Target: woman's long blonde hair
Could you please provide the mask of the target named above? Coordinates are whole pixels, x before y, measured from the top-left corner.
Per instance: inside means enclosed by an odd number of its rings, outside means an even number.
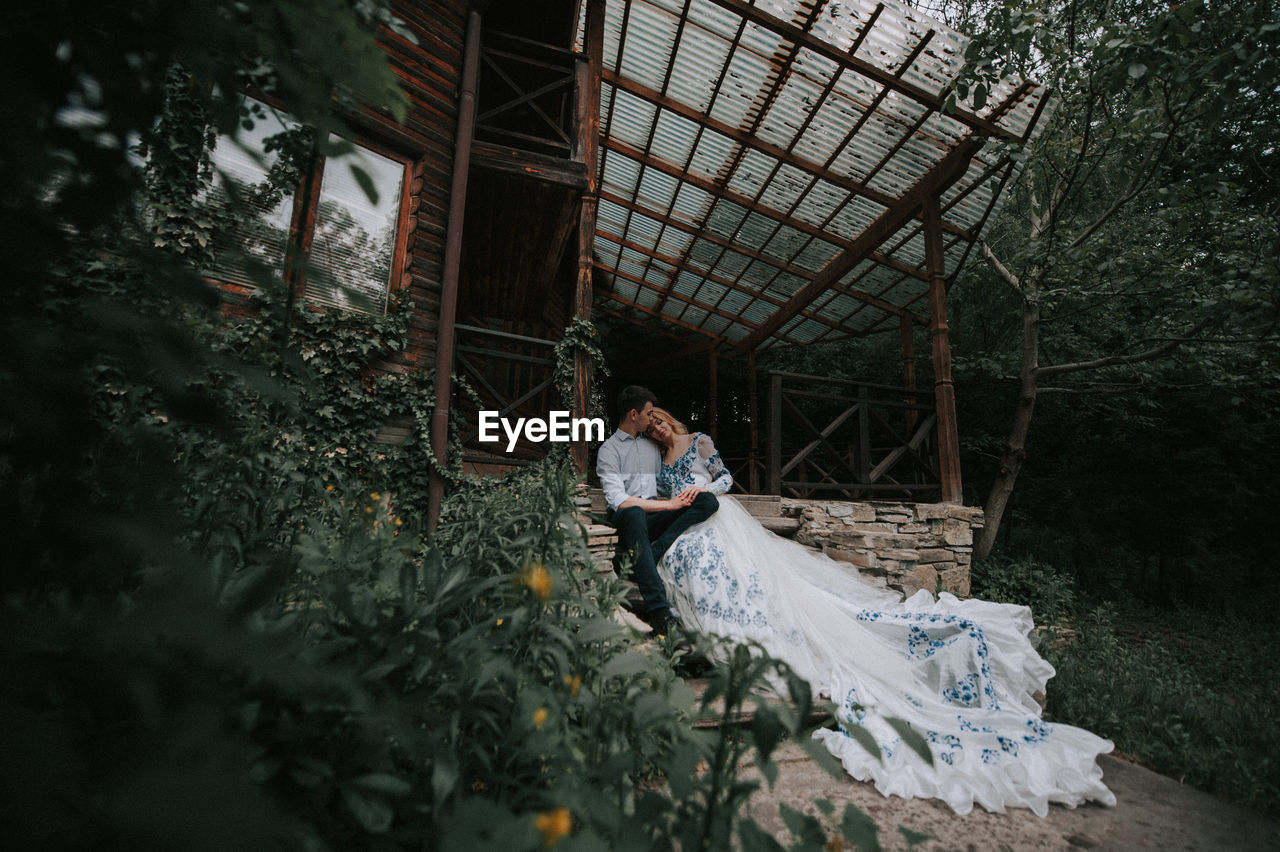
[[[675,418],[666,410],[655,406],[651,410],[651,417],[662,421],[668,424],[674,434],[685,435],[689,434],[689,430],[685,424]]]

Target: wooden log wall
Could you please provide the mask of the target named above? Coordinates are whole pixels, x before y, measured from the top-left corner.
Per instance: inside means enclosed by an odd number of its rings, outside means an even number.
[[[408,98],[408,110],[402,126],[383,120],[383,126],[415,145],[410,192],[407,250],[403,258],[398,258],[398,276],[393,276],[393,285],[415,305],[407,349],[401,362],[387,365],[389,369],[429,369],[434,365],[443,270],[444,243],[447,224],[464,35],[467,9],[464,0],[393,0],[393,11],[417,37],[417,45],[394,33],[384,30],[380,40]]]

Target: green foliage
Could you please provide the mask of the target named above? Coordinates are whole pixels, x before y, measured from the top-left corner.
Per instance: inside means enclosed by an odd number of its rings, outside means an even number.
[[[602,418],[608,423],[611,419],[606,410],[601,389],[610,375],[609,369],[600,346],[600,333],[589,320],[575,316],[565,330],[554,350],[553,382],[562,403],[570,408],[574,397],[575,364],[579,354],[589,362],[592,378],[585,417]]]
[[[11,566],[3,578],[0,659],[8,679],[0,701],[5,840],[23,848],[541,848],[691,849],[762,834],[737,816],[749,789],[725,755],[743,755],[733,730],[695,732],[691,696],[664,655],[648,651],[611,617],[621,591],[589,570],[582,530],[571,518],[576,478],[553,463],[502,482],[478,483],[457,476],[436,538],[426,543],[418,531],[432,457],[426,450],[431,374],[381,375],[370,368],[404,348],[406,304],[379,318],[302,310],[261,267],[254,319],[228,320],[198,272],[230,222],[195,204],[209,180],[208,140],[254,119],[238,99],[243,85],[283,101],[304,131],[276,140],[296,163],[358,102],[396,116],[404,99],[372,33],[375,24],[399,28],[382,3],[265,1],[242,3],[24,6],[0,38],[4,108],[13,130],[0,141],[0,257],[13,282],[0,323],[0,466]],[[732,715],[766,668],[808,706],[794,676],[747,655],[718,673]],[[763,767],[780,736],[799,734],[798,711],[760,714],[756,762]],[[381,424],[406,417],[411,438],[395,448],[373,440]]]
[[[972,567],[972,590],[975,597],[996,602],[1014,603],[1030,607],[1037,624],[1054,625],[1075,612],[1076,594],[1071,579],[1057,571],[1052,565],[1027,557],[1016,559],[995,555]]]
[[[1048,711],[1054,720],[1082,726],[1114,740],[1118,749],[1156,770],[1222,796],[1273,814],[1280,813],[1280,728],[1274,696],[1276,660],[1258,640],[1258,617],[1267,618],[1267,613],[1234,611],[1224,614],[1140,610],[1117,613],[1114,608],[1100,607],[1074,622],[1074,631],[1050,641],[1045,656],[1058,670],[1048,692]]]
[[[186,569],[157,571],[135,591],[115,599],[11,598],[6,602],[6,753],[41,755],[11,765],[5,777],[7,798],[22,805],[6,818],[6,836],[29,845],[132,845],[422,848],[535,849],[564,833],[564,848],[727,848],[732,839],[761,837],[739,812],[759,784],[738,778],[738,766],[753,759],[768,779],[777,776],[769,755],[784,736],[801,735],[811,705],[807,684],[774,662],[739,646],[711,679],[700,712],[735,715],[752,702],[756,716],[742,737],[730,726],[711,733],[691,728],[693,697],[665,656],[642,644],[611,617],[623,590],[594,572],[572,512],[577,478],[564,468],[460,487],[450,499],[439,536],[426,547],[388,512],[382,494],[316,490],[286,553],[261,552],[235,573],[201,570],[197,551]],[[808,825],[793,849],[819,849],[827,841],[823,829]],[[760,689],[765,678],[785,685],[785,704],[766,703]],[[232,533],[226,532],[205,563],[215,569]]]

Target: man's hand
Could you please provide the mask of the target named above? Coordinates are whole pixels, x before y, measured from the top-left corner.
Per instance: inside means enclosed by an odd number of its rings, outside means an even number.
[[[670,498],[665,501],[665,509],[670,510],[677,510],[685,508],[690,504],[690,500],[684,499],[683,495],[683,494]]]

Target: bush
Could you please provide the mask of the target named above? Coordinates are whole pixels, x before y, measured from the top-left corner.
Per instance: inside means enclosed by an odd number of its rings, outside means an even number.
[[[1255,643],[1252,619],[1207,618],[1194,614],[1144,613],[1140,630],[1121,632],[1113,607],[1098,607],[1075,623],[1075,637],[1050,643],[1045,656],[1058,671],[1049,688],[1047,710],[1054,720],[1080,726],[1112,739],[1119,749],[1154,769],[1211,792],[1271,813],[1280,815],[1280,720],[1272,687],[1276,663]]]
[[[994,555],[972,567],[973,593],[975,597],[998,602],[1014,603],[1029,606],[1037,623],[1043,625],[1060,623],[1076,609],[1076,593],[1070,578],[1060,573],[1052,566],[1029,557],[1013,558]]]

